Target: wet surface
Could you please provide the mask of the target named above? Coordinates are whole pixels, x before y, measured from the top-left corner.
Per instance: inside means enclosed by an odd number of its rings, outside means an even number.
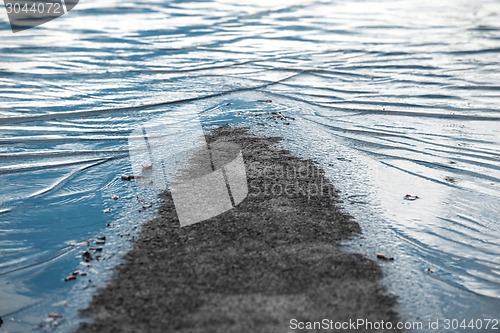
[[[370,1],[348,3],[269,1],[264,5],[249,0],[236,4],[223,0],[206,2],[139,2],[95,1],[81,3],[65,16],[36,28],[12,35],[6,15],[0,17],[0,201],[0,310],[4,323],[1,330],[24,331],[34,329],[49,313],[65,311],[57,306],[71,292],[78,298],[86,280],[63,282],[65,277],[79,267],[82,249],[70,244],[108,234],[130,234],[107,243],[103,255],[121,254],[127,247],[120,239],[133,237],[133,228],[148,215],[137,212],[141,207],[133,182],[122,182],[119,175],[131,172],[126,139],[139,124],[161,118],[166,112],[198,111],[205,126],[227,122],[248,124],[287,137],[286,145],[321,162],[344,195],[345,208],[358,219],[365,232],[366,253],[402,250],[395,259],[401,266],[387,267],[387,282],[397,293],[407,290],[403,315],[409,318],[429,315],[432,304],[447,314],[464,315],[463,300],[477,304],[475,316],[495,314],[500,298],[499,156],[500,34],[499,3],[492,1],[431,3]],[[415,280],[402,284],[398,271],[415,272],[405,278]],[[416,201],[402,200],[406,194],[420,196]],[[429,267],[435,272],[430,277],[422,273]],[[120,230],[106,231],[108,222]],[[381,225],[387,233],[376,233]]]

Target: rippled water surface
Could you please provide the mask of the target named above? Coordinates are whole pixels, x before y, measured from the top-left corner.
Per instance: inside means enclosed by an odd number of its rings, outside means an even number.
[[[36,28],[13,35],[4,10],[0,10],[0,312],[5,322],[0,330],[25,332],[36,329],[50,313],[56,313],[81,302],[78,298],[103,274],[96,269],[75,284],[62,279],[79,267],[82,248],[72,243],[108,234],[108,242],[102,256],[117,257],[127,249],[120,238],[131,238],[140,221],[150,216],[142,208],[147,196],[137,198],[134,184],[119,180],[119,175],[130,172],[126,138],[136,126],[174,111],[197,110],[205,127],[226,122],[249,123],[267,133],[279,133],[286,138],[284,145],[321,163],[341,190],[344,205],[361,223],[366,233],[352,247],[364,244],[367,255],[383,250],[397,255],[394,264],[386,267],[388,289],[400,296],[402,314],[405,319],[429,318],[437,307],[443,315],[460,317],[500,316],[500,188],[500,106],[500,3],[496,1],[237,1],[88,1],[83,1],[65,16]],[[268,118],[280,111],[290,124]],[[407,193],[421,198],[414,201],[402,200]]]

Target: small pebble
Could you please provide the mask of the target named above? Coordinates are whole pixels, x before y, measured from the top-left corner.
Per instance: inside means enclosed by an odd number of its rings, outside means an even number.
[[[381,260],[386,260],[393,261],[394,259],[395,258],[385,256],[385,255],[381,253],[377,253],[376,257]]]
[[[97,237],[96,241],[95,242],[96,245],[104,245],[106,242],[106,236],[100,236],[102,237]]]
[[[143,162],[141,166],[142,166],[142,170],[151,170],[152,168],[153,167],[151,162]]]
[[[93,260],[93,257],[91,253],[87,251],[85,251],[82,255],[82,257],[85,263],[86,262],[91,262],[89,261]]]
[[[89,246],[89,241],[87,240],[84,241],[76,243],[71,243],[70,246],[75,246],[73,247],[80,246]]]
[[[122,175],[121,178],[121,180],[128,181],[130,181],[134,179],[139,179],[144,178],[143,176],[139,175]]]
[[[64,316],[57,314],[49,314],[48,317],[48,319],[53,320],[60,319]]]

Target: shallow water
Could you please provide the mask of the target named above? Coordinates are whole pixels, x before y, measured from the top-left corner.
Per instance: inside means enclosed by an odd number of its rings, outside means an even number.
[[[197,110],[205,127],[225,122],[252,123],[266,133],[279,133],[287,138],[285,146],[322,164],[342,192],[345,208],[360,221],[366,233],[350,246],[372,256],[375,250],[390,253],[398,260],[386,266],[388,288],[401,296],[403,318],[427,318],[439,312],[442,316],[498,317],[500,302],[499,142],[500,98],[500,4],[495,1],[392,2],[380,1],[333,2],[329,1],[249,1],[232,2],[221,0],[202,2],[188,1],[150,2],[84,1],[63,17],[26,32],[11,34],[6,15],[0,15],[0,208],[0,312],[5,322],[0,331],[33,331],[51,313],[70,312],[85,302],[103,270],[95,270],[75,284],[62,279],[79,267],[82,248],[70,244],[106,234],[109,240],[102,255],[117,258],[128,248],[122,238],[131,239],[140,220],[149,218],[151,209],[138,213],[149,195],[136,199],[137,190],[132,183],[120,181],[119,175],[130,172],[126,138],[138,125],[174,111]],[[272,112],[282,112],[290,123],[268,119]],[[403,201],[405,194],[419,195],[416,201]],[[473,311],[463,306],[477,303]],[[435,273],[424,273],[429,266]],[[102,211],[112,207],[110,215]]]

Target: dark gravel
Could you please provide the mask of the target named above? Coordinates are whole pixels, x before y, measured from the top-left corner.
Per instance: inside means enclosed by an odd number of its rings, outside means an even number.
[[[392,322],[398,321],[395,298],[387,295],[381,285],[382,271],[375,262],[360,255],[345,252],[339,245],[340,241],[360,233],[360,227],[353,219],[337,208],[335,191],[324,178],[321,170],[315,167],[304,176],[284,175],[278,172],[269,172],[265,175],[256,172],[259,168],[297,170],[314,163],[292,156],[289,152],[272,148],[279,138],[262,138],[252,135],[248,129],[238,129],[224,126],[211,132],[207,138],[209,142],[228,141],[238,144],[242,149],[248,174],[249,196],[235,208],[216,217],[187,227],[180,228],[170,193],[161,195],[164,201],[157,218],[143,225],[140,238],[116,271],[112,280],[96,294],[90,307],[82,314],[93,319],[92,323],[82,324],[78,332],[201,332],[292,332],[289,320],[306,321],[319,321],[323,320],[346,321],[362,318],[366,320]],[[287,184],[292,187],[311,188],[312,183],[322,189],[309,197],[299,190],[292,193],[270,193],[269,188],[282,188]]]

